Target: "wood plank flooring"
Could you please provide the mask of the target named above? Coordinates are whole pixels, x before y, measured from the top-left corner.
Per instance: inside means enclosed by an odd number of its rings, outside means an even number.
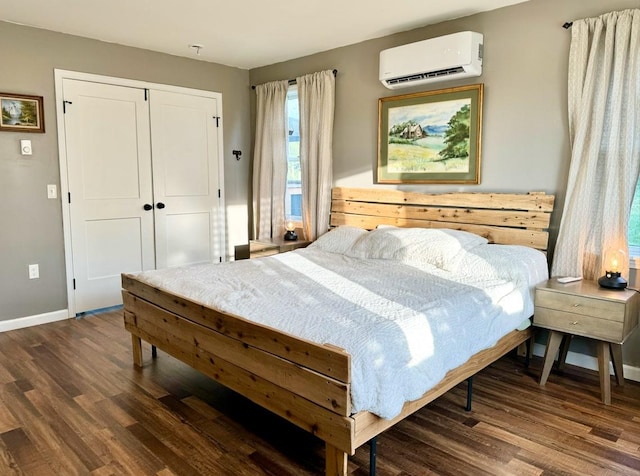
[[[129,334],[124,330],[120,311],[103,314],[0,333],[0,475],[10,475],[318,475],[324,471],[324,446],[320,441],[212,381],[162,352],[153,362],[145,345],[145,366],[141,371],[133,369]],[[545,388],[537,385],[541,362],[535,359],[529,371],[514,357],[506,357],[475,376],[473,410],[465,413],[466,383],[461,385],[378,437],[378,475],[640,475],[640,385],[629,381],[621,388],[612,383],[612,406],[601,405],[597,373],[566,366],[563,375],[553,372]],[[351,475],[368,475],[368,446],[363,446],[348,462]]]

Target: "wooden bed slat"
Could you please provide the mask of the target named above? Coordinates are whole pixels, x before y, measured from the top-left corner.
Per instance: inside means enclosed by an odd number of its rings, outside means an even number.
[[[349,384],[337,381],[239,341],[187,320],[175,314],[168,314],[162,309],[134,296],[127,292],[122,292],[125,307],[136,316],[135,323],[137,328],[170,344],[179,342],[181,348],[191,347],[195,354],[200,349],[217,359],[221,359],[292,392],[338,414],[348,416],[351,412],[351,403],[349,397]]]
[[[489,193],[453,193],[429,194],[386,189],[368,189],[337,187],[332,190],[332,199],[377,203],[426,205],[439,206],[519,210],[538,211],[552,213],[554,200],[554,195],[547,195],[542,192],[535,192],[528,194]]]
[[[365,215],[382,217],[427,220],[433,222],[450,222],[458,224],[475,224],[525,228],[542,230],[548,228],[550,220],[550,214],[548,213],[513,210],[501,210],[485,209],[438,207],[431,207],[419,205],[376,204],[351,201],[334,200],[332,206],[332,214],[339,213],[355,215]]]
[[[187,318],[192,321],[239,340],[247,344],[301,365],[317,372],[345,383],[350,383],[350,355],[334,346],[324,346],[306,340],[300,339],[290,335],[236,316],[228,315],[194,302],[188,299],[176,296],[138,281],[133,276],[122,274],[122,287],[133,294],[171,312]]]
[[[340,214],[332,214],[331,221],[331,226],[349,225],[369,229],[373,229],[379,224],[384,224],[402,227],[445,228],[467,231],[485,237],[491,243],[509,244],[527,246],[542,250],[546,250],[548,239],[548,232],[535,230],[511,229],[504,229],[500,227],[495,227],[479,225],[461,224],[404,219],[400,218],[391,218]]]

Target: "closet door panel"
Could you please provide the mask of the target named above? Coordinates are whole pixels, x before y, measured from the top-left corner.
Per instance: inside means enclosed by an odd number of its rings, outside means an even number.
[[[162,180],[164,184],[164,196],[173,198],[206,196],[210,194],[209,172],[208,131],[209,123],[206,110],[168,104],[163,104],[160,110],[160,124],[171,129],[168,134],[162,133],[153,144],[160,146],[155,149],[160,151],[162,163]]]
[[[148,102],[142,89],[65,79],[63,83],[64,99],[68,102],[64,116],[64,128],[66,147],[66,167],[70,196],[69,210],[71,229],[75,307],[77,313],[121,304],[121,273],[155,268],[153,212],[144,210],[144,203],[152,203],[151,164]]]
[[[219,195],[217,124],[217,101],[212,98],[188,95],[178,93],[152,90],[150,95],[151,101],[151,117],[154,197],[155,201],[156,262],[158,268],[220,261],[220,234],[224,230],[216,218],[219,214]]]
[[[80,126],[81,130],[82,195],[85,200],[137,199],[141,197],[143,187],[146,194],[150,194],[151,190],[140,183],[141,175],[148,177],[148,172],[140,167],[149,167],[146,159],[142,164],[139,158],[139,137],[137,111],[140,105],[135,102],[118,100],[111,97],[91,97],[84,95],[76,107],[80,108],[79,113],[82,117]]]
[[[185,263],[202,263],[211,261],[211,251],[209,246],[203,246],[202,239],[203,236],[209,236],[209,231],[212,225],[210,222],[210,213],[198,213],[168,214],[166,218],[166,266],[169,267],[179,266]]]

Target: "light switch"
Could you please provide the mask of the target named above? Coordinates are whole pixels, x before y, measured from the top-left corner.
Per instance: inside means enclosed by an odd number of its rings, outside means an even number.
[[[47,198],[50,199],[56,199],[57,197],[57,186],[54,184],[48,184],[47,187]]]
[[[21,152],[22,155],[32,155],[32,151],[31,140],[20,140],[20,144]]]

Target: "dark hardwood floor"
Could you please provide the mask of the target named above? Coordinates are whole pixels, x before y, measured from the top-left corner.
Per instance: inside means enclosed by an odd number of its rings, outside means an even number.
[[[162,352],[153,362],[146,345],[144,370],[133,369],[129,335],[124,329],[119,311],[78,319],[0,333],[0,474],[38,475],[113,475],[302,475],[323,474],[325,448],[319,440],[263,410]],[[473,410],[465,413],[466,383],[458,387],[378,437],[378,475],[589,475],[640,474],[640,385],[629,381],[621,388],[612,383],[612,406],[601,405],[597,373],[567,367],[563,375],[553,372],[545,389],[536,384],[541,362],[535,359],[529,371],[514,357],[506,357],[475,376]],[[348,462],[353,475],[368,475],[368,446],[363,446]]]

